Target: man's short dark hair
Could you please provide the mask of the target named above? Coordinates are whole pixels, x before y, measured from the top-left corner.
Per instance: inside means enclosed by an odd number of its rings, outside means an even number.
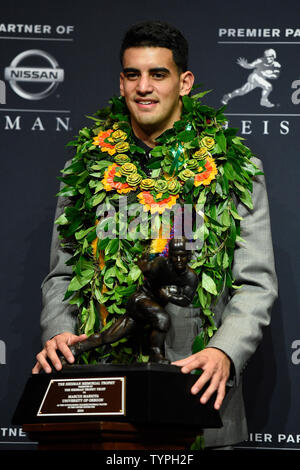
[[[121,45],[120,54],[120,60],[122,65],[125,50],[131,47],[163,47],[171,50],[173,54],[173,59],[180,72],[185,72],[188,68],[188,45],[187,41],[180,31],[167,23],[158,21],[148,21],[133,25],[125,34]]]

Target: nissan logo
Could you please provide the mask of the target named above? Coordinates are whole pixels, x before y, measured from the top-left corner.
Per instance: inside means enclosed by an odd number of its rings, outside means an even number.
[[[39,100],[48,97],[58,86],[60,82],[63,82],[64,78],[64,70],[60,68],[55,58],[50,54],[44,51],[36,49],[30,49],[32,50],[25,51],[16,56],[12,61],[9,67],[5,68],[4,76],[16,94],[25,99],[32,100]],[[22,61],[31,57],[40,57],[49,63],[49,67],[35,67],[21,66]],[[28,92],[20,85],[26,82],[37,83],[44,83],[46,87],[43,91],[37,92]]]

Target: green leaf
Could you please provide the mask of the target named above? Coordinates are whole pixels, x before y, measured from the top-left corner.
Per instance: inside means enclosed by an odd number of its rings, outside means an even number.
[[[221,222],[224,226],[229,227],[231,223],[230,215],[228,210],[224,210],[221,217]]]
[[[118,251],[119,247],[119,239],[117,238],[110,240],[108,244],[105,249],[105,255],[107,256],[111,256],[115,254]]]
[[[214,281],[211,277],[204,272],[202,274],[202,287],[208,292],[214,295],[216,295],[218,294],[215,282]]]
[[[157,146],[153,148],[150,152],[150,154],[154,157],[161,157],[163,154],[163,147],[161,146]]]
[[[90,335],[93,333],[94,333],[94,326],[96,322],[96,311],[94,307],[94,305],[92,301],[90,301],[89,309],[87,311],[87,319],[85,324],[84,333],[89,336]]]
[[[66,186],[55,195],[58,196],[71,197],[77,195],[78,193],[77,189],[76,188],[68,187],[70,186]]]
[[[95,296],[97,300],[101,305],[105,303],[109,298],[108,296],[103,293],[98,289],[95,289]]]
[[[213,91],[212,89],[210,90],[205,91],[192,95],[192,99],[197,100],[201,98],[212,91]]]
[[[222,265],[224,269],[227,269],[229,265],[229,257],[227,253],[228,252],[225,252],[223,258]]]
[[[196,132],[193,130],[187,130],[180,132],[177,136],[178,140],[181,142],[187,142],[191,140],[196,136]]]
[[[200,303],[201,307],[204,308],[206,307],[207,299],[207,297],[205,293],[201,287],[199,286],[197,290],[198,294],[198,296]]]
[[[227,144],[225,135],[222,133],[218,133],[220,134],[216,134],[215,139],[216,137],[216,141],[220,148],[222,152],[226,153],[226,150]]]
[[[76,240],[80,240],[85,237],[88,233],[95,229],[94,227],[91,227],[85,230],[81,230],[75,233],[75,236]]]
[[[251,195],[249,191],[247,190],[246,190],[241,194],[240,198],[241,200],[248,208],[253,209],[253,204]]]
[[[194,176],[190,178],[185,182],[184,187],[185,188],[183,188],[186,193],[189,193],[192,189],[194,185]]]
[[[224,168],[225,176],[226,176],[228,180],[235,180],[236,178],[236,174],[231,164],[232,163],[226,162],[224,166]]]
[[[202,331],[195,339],[192,348],[192,353],[194,354],[204,349],[205,345],[204,338],[204,334]]]
[[[113,287],[114,279],[117,276],[116,271],[116,267],[114,266],[106,270],[103,280],[106,286],[111,288]]]
[[[205,448],[205,440],[203,435],[200,435],[196,436],[195,440],[191,445],[191,451],[198,450],[204,450]]]
[[[86,270],[88,271],[83,271],[81,276],[75,275],[77,276],[73,277],[68,287],[68,291],[75,291],[79,290],[90,282],[93,277],[94,273],[94,270]]]
[[[136,145],[130,145],[130,151],[134,153],[135,152],[142,154],[145,154],[146,153],[144,149]]]
[[[69,304],[74,305],[76,305],[78,308],[83,304],[84,300],[83,296],[82,296],[78,293],[72,297],[73,298],[69,300]]]
[[[236,208],[232,207],[230,208],[230,212],[235,219],[238,220],[243,220],[243,217],[240,216],[237,211]]]
[[[54,223],[60,225],[65,225],[69,223],[69,222],[65,214],[65,213],[62,214],[56,219]]]
[[[206,308],[204,309],[203,310],[204,315],[206,315],[208,317],[212,317],[213,315],[212,311],[210,309]]]
[[[230,227],[229,236],[227,240],[227,246],[233,248],[234,248],[235,245],[237,232],[236,225],[234,218],[231,218],[231,222]]]
[[[182,98],[183,105],[185,109],[189,112],[192,112],[193,110],[193,102],[192,98],[188,97],[189,96],[184,95]]]
[[[99,182],[97,182],[95,188],[95,193],[97,193],[103,189],[104,187],[101,181]]]
[[[61,170],[61,173],[66,174],[72,174],[74,173],[79,174],[80,172],[85,170],[85,166],[83,161],[80,160],[80,161],[75,162],[68,166],[68,167]]]
[[[120,257],[117,257],[116,261],[116,265],[122,272],[127,273],[128,271],[127,267],[126,266],[123,261],[122,261]]]
[[[245,187],[241,185],[241,184],[236,181],[233,182],[236,187],[241,191],[243,192],[245,191]]]
[[[111,161],[104,160],[102,160],[100,161],[90,167],[94,170],[100,170],[109,166],[113,164],[112,163]]]
[[[134,265],[130,270],[128,276],[128,277],[130,281],[134,282],[139,278],[142,273],[140,269],[137,265]]]
[[[106,196],[106,192],[104,191],[99,194],[93,196],[92,201],[92,205],[93,207],[99,204],[103,201]]]

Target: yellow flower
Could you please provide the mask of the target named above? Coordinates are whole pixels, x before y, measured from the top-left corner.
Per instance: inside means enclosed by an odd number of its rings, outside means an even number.
[[[130,146],[128,142],[120,141],[122,142],[118,142],[115,146],[115,149],[118,153],[122,153],[128,151],[130,147]]]
[[[130,162],[130,158],[125,154],[119,154],[115,155],[114,159],[117,164],[122,165],[125,163],[126,163]]]
[[[168,184],[168,190],[169,194],[174,195],[178,194],[180,192],[181,186],[181,185],[178,180],[170,180]]]
[[[129,175],[130,174],[135,173],[137,172],[137,168],[133,163],[129,163],[129,162],[121,166],[120,171],[121,174],[125,176]]]
[[[155,182],[154,180],[150,178],[147,178],[142,180],[140,185],[141,189],[146,190],[148,190],[154,188]]]
[[[188,169],[193,170],[197,169],[199,164],[197,160],[195,159],[189,159],[186,164],[186,165]]]
[[[210,150],[214,147],[215,143],[215,141],[212,137],[206,136],[201,139],[200,144]]]
[[[160,179],[155,182],[154,190],[161,192],[166,192],[168,188],[168,182],[164,180]]]
[[[197,160],[203,159],[208,155],[208,151],[206,147],[201,147],[199,150],[194,153],[193,158]]]
[[[137,173],[132,173],[127,176],[126,181],[130,186],[136,186],[141,182],[142,178],[142,176]]]
[[[127,134],[123,131],[120,129],[115,131],[111,134],[111,136],[114,141],[123,141],[127,139]]]
[[[190,178],[194,176],[195,174],[194,172],[188,169],[185,169],[180,172],[178,176],[179,176],[179,177],[182,181],[186,181]]]

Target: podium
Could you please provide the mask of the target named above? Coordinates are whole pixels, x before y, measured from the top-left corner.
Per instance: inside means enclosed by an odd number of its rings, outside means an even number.
[[[131,365],[107,364],[65,366],[61,371],[48,374],[43,373],[31,376],[28,380],[13,417],[12,424],[20,424],[31,440],[38,442],[38,449],[45,450],[175,450],[188,450],[196,437],[205,428],[217,428],[223,426],[218,412],[213,407],[213,396],[206,405],[200,404],[199,395],[192,395],[190,389],[199,376],[192,374],[182,374],[178,366],[149,363],[140,363]]]

